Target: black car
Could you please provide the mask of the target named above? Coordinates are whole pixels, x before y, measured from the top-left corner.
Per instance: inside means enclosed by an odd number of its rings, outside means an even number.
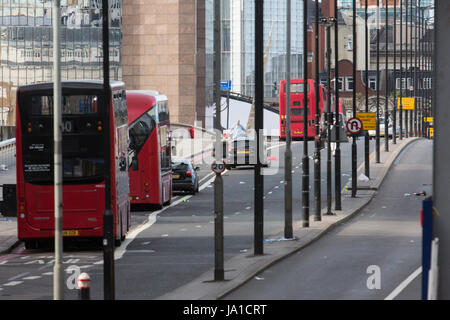
[[[199,191],[199,181],[197,171],[200,169],[197,167],[193,168],[192,162],[188,159],[176,159],[172,158],[172,171],[173,191],[183,191],[188,192],[193,195]]]

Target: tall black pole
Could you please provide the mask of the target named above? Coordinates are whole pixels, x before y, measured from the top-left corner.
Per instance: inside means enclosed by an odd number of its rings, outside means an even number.
[[[215,104],[216,108],[215,127],[216,138],[215,145],[215,155],[216,161],[221,161],[223,158],[222,131],[221,118],[221,69],[222,71],[221,61],[221,4],[220,0],[214,0],[214,64]],[[221,174],[216,174],[214,182],[214,281],[224,281],[224,216],[223,193],[223,179]]]
[[[339,211],[342,210],[341,197],[341,161],[340,138],[340,121],[339,98],[339,39],[338,6],[338,2],[339,1],[335,0],[334,5],[335,3],[334,13],[335,19],[335,119],[336,139],[335,162],[335,210]]]
[[[409,27],[410,45],[411,49],[409,53],[410,54],[409,58],[410,72],[409,72],[411,79],[411,85],[414,86],[414,77],[413,68],[414,64],[413,57],[414,56],[413,49],[413,0],[411,0],[409,7],[410,8],[409,17],[410,22]],[[409,136],[412,137],[414,132],[413,120],[414,120],[413,116],[414,110],[410,110],[408,115],[409,121]],[[413,90],[409,90],[409,95],[411,98],[413,97],[414,89]]]
[[[376,107],[377,116],[376,139],[376,163],[381,163],[380,154],[380,18],[381,20],[380,13],[380,4],[379,0],[377,0],[377,55],[376,63],[377,75],[377,88]]]
[[[393,53],[394,57],[393,68],[393,77],[394,81],[393,86],[393,144],[397,144],[397,138],[396,134],[397,130],[397,92],[396,88],[397,78],[397,27],[397,0],[395,0],[394,3],[394,36],[393,43],[394,41],[393,48],[394,52]]]
[[[400,94],[399,107],[400,111],[399,115],[400,119],[399,118],[400,134],[400,140],[403,140],[403,89],[404,85],[403,76],[403,54],[404,50],[403,41],[403,0],[400,0]],[[396,103],[397,105],[397,100]]]
[[[356,79],[357,57],[357,43],[356,20],[356,0],[353,0],[353,111],[353,117],[355,118],[357,113],[356,98],[356,83],[357,83]],[[357,135],[353,135],[352,142],[352,190],[351,195],[354,199],[357,193],[357,144],[356,139],[357,141]]]
[[[308,1],[303,1],[303,15],[304,19],[303,24],[303,62],[304,84],[304,95],[303,108],[304,112],[303,117],[304,117],[303,136],[304,148],[303,146],[302,171],[302,224],[304,228],[309,227],[309,202],[310,204],[309,195],[309,167],[308,144],[308,94],[309,90],[308,79],[308,59],[307,55],[308,49],[307,41],[308,29]]]
[[[419,0],[419,4],[418,29],[418,37],[419,37],[417,41],[419,41],[418,46],[418,67],[419,71],[418,80],[418,97],[420,98],[418,102],[419,116],[418,127],[419,125],[418,133],[420,137],[422,137],[423,129],[423,111],[422,106],[423,98],[422,100],[423,80],[422,57],[422,42],[421,40],[423,35],[422,34],[423,29],[422,26],[423,21],[422,18],[422,14],[421,1]]]
[[[254,173],[254,185],[255,189],[254,196],[254,255],[263,255],[264,214],[264,204],[263,200],[264,186],[264,178],[262,174],[261,153],[264,141],[262,141],[263,117],[264,82],[264,1],[259,0],[255,0],[255,85],[255,130],[257,145],[257,162]]]
[[[315,141],[314,164],[314,192],[315,208],[315,212],[314,221],[321,221],[321,168],[320,137],[320,114],[319,103],[320,99],[319,80],[319,54],[318,56],[319,48],[319,1],[317,0],[315,2],[315,71],[315,134],[316,138]]]
[[[326,215],[333,215],[332,210],[332,169],[331,132],[331,126],[333,123],[333,116],[331,108],[331,71],[331,24],[328,23],[327,26],[327,211]]]
[[[114,216],[112,211],[111,198],[111,174],[110,152],[111,148],[110,133],[110,113],[111,97],[110,80],[109,71],[110,73],[109,42],[109,9],[108,0],[102,0],[102,12],[103,26],[102,30],[103,50],[103,65],[104,93],[105,127],[105,154],[104,158],[105,166],[105,209],[103,217],[103,221],[104,235],[103,240],[104,270],[104,300],[115,300],[114,259]]]
[[[365,112],[368,113],[369,111],[369,54],[370,46],[369,41],[369,37],[368,14],[368,0],[365,3],[365,84],[366,82],[365,91],[365,106],[366,104]],[[365,129],[365,175],[370,179],[370,140],[369,131]]]
[[[405,7],[406,15],[405,36],[405,42],[406,40],[405,47],[405,96],[409,96],[408,91],[409,93],[408,82],[409,78],[408,63],[409,51],[408,47],[409,43],[408,31],[409,13],[409,0],[405,0],[406,2]],[[405,137],[408,138],[409,136],[408,115],[409,111],[405,109],[405,115],[404,113],[405,119]]]
[[[415,0],[415,15],[414,32],[415,36],[414,47],[414,96],[416,103],[415,101],[414,116],[414,127],[415,137],[418,137],[418,115],[417,100],[418,102],[417,96],[418,92],[417,88],[418,84],[418,75],[417,71],[418,67],[418,12],[419,14],[418,8],[418,4],[417,0]]]
[[[286,135],[285,168],[285,227],[284,232],[286,240],[293,238],[293,229],[292,206],[293,205],[292,198],[292,152],[291,143],[292,139],[291,126],[291,19],[292,15],[291,8],[291,0],[287,0],[287,35],[286,43],[287,47],[286,62]]]
[[[387,153],[389,150],[389,108],[388,109],[389,103],[389,81],[388,83],[389,78],[388,73],[389,75],[389,59],[388,61],[389,53],[389,37],[388,30],[389,32],[388,7],[388,1],[385,1],[385,115],[384,119],[385,127],[385,131],[384,135],[385,139],[385,147],[384,149]]]

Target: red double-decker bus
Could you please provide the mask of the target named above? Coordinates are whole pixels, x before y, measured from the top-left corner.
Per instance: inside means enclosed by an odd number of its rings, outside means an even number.
[[[114,214],[114,234],[117,245],[123,240],[130,226],[130,208],[127,154],[128,150],[128,124],[125,85],[121,82],[111,82],[110,118],[107,119],[103,101],[104,97],[103,83],[98,81],[70,81],[62,83],[62,136],[63,180],[63,237],[103,238],[103,214],[105,209],[105,182],[104,147],[107,136],[110,143],[111,183],[111,193],[106,196],[110,197],[112,210]],[[42,240],[54,238],[54,163],[53,154],[54,150],[53,135],[53,82],[23,86],[18,89],[16,120],[18,237],[25,242],[26,248],[36,248]],[[109,122],[110,132],[105,131],[105,124]]]
[[[152,91],[127,91],[127,99],[129,122],[130,149],[129,159],[131,166],[129,171],[131,204],[142,205],[155,205],[160,208],[164,205],[169,204],[172,198],[172,179],[170,125],[168,101],[167,97],[156,92]]]
[[[304,137],[304,94],[305,84],[303,79],[291,79],[291,131],[293,139],[299,139]],[[315,92],[315,81],[310,79],[307,82],[307,114],[308,128],[307,137],[313,139],[315,136],[315,103],[316,95],[319,94],[319,102],[320,118],[326,105],[326,89],[321,85],[319,85],[319,93]],[[280,140],[286,140],[286,125],[287,117],[286,102],[287,98],[286,89],[286,80],[282,80],[280,84],[279,101],[280,127]]]

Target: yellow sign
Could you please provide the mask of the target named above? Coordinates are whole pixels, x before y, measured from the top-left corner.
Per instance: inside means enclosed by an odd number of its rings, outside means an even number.
[[[434,128],[428,128],[428,133],[429,137],[434,137]]]
[[[363,125],[363,130],[367,130],[365,131],[372,130],[376,130],[376,113],[357,113],[356,116],[358,118],[362,121]]]
[[[403,106],[403,110],[415,110],[415,98],[413,97],[411,98],[402,98],[402,100],[401,102],[399,97],[398,102],[398,108],[400,109],[401,106]]]
[[[425,117],[424,120],[425,122],[432,123],[434,122],[434,117]]]

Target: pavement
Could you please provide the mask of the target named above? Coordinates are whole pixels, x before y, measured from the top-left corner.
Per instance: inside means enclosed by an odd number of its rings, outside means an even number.
[[[410,138],[398,141],[397,145],[390,144],[390,152],[385,152],[382,145],[381,152],[381,160],[379,164],[376,163],[374,154],[371,155],[371,181],[359,184],[363,190],[358,190],[357,198],[351,198],[351,192],[343,185],[342,202],[343,210],[332,216],[324,216],[320,222],[311,221],[310,228],[304,229],[300,222],[294,224],[294,230],[295,240],[288,240],[283,238],[283,232],[270,239],[266,239],[264,245],[264,255],[256,256],[251,252],[244,252],[225,261],[225,281],[219,282],[213,282],[214,270],[209,270],[191,282],[173,291],[158,298],[166,300],[215,300],[223,297],[256,276],[260,272],[284,258],[300,250],[319,238],[330,230],[356,215],[372,200],[385,177],[388,173],[389,169],[403,149],[419,138]],[[6,218],[0,215],[0,254],[10,253],[20,243],[17,238],[17,218]],[[13,173],[7,171],[0,174],[0,184],[4,183],[5,177]],[[363,164],[358,171],[358,176],[364,171]]]

